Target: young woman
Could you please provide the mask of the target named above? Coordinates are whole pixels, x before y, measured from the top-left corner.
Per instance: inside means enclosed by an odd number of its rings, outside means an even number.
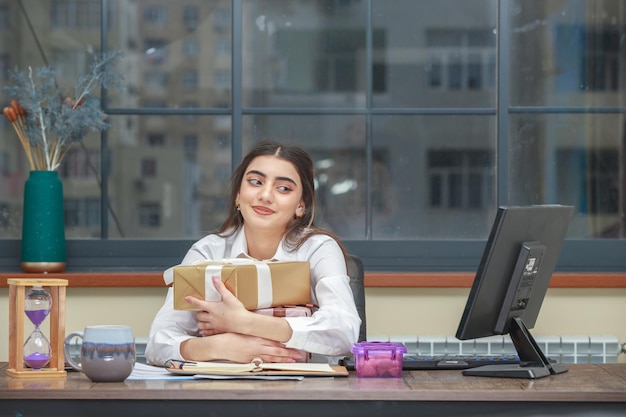
[[[213,283],[223,299],[217,302],[210,302],[190,297],[185,300],[198,308],[200,312],[173,310],[173,290],[169,288],[166,300],[153,321],[145,354],[151,364],[162,365],[169,359],[202,361],[227,360],[238,362],[249,362],[257,356],[265,362],[292,362],[305,360],[302,352],[331,356],[346,355],[357,340],[360,324],[360,320],[349,284],[346,265],[346,251],[333,234],[313,226],[315,198],[314,191],[314,168],[310,156],[299,147],[270,142],[262,142],[252,149],[233,173],[228,204],[228,218],[218,230],[195,243],[185,256],[181,264],[190,264],[200,260],[217,260],[246,256],[259,260],[306,261],[310,262],[311,290],[313,303],[319,307],[311,317],[271,317],[246,310],[239,300],[227,290],[219,278],[214,278]]]

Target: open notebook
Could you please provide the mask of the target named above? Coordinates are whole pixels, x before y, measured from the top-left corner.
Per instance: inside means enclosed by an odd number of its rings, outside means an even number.
[[[170,360],[166,365],[166,369],[170,372],[175,374],[192,375],[235,375],[240,374],[273,375],[318,376],[330,376],[335,377],[344,376],[348,376],[348,370],[343,366],[332,366],[327,364],[317,363],[264,363],[261,359],[255,358],[249,363],[238,363],[217,361],[213,362],[201,362]]]

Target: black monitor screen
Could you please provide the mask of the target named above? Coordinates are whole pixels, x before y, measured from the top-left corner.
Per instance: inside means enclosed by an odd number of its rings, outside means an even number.
[[[461,340],[474,339],[488,336],[509,334],[520,358],[520,365],[488,365],[463,371],[465,375],[510,377],[521,378],[536,378],[567,371],[565,365],[550,363],[528,331],[534,327],[567,231],[575,207],[560,205],[537,205],[533,206],[511,206],[499,208],[484,250],[457,332],[456,337]]]

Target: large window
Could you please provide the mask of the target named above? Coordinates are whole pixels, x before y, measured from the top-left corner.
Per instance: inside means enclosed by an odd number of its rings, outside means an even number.
[[[430,207],[437,208],[461,209],[465,210],[474,209],[478,210],[487,208],[493,201],[493,182],[492,174],[493,159],[490,152],[475,150],[468,151],[462,150],[445,151],[435,150],[429,152],[428,158],[429,178]]]
[[[255,142],[267,138],[298,143],[310,151],[316,165],[316,223],[340,235],[350,251],[363,258],[367,270],[474,271],[498,206],[554,203],[573,204],[576,208],[559,264],[561,270],[613,271],[626,269],[626,5],[623,0],[103,0],[23,0],[25,15],[17,2],[0,1],[0,77],[5,80],[8,68],[49,65],[58,72],[59,83],[69,86],[87,64],[86,48],[124,51],[120,69],[127,87],[123,92],[105,92],[102,101],[112,126],[102,134],[92,133],[69,154],[59,170],[64,184],[69,269],[94,268],[162,269],[179,262],[190,244],[223,222],[226,186],[232,169]],[[1,122],[0,165],[4,181],[0,182],[0,268],[18,270],[23,186],[29,167],[11,124]]]

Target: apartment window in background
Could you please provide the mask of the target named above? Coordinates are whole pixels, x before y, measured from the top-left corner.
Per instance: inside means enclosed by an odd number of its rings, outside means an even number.
[[[144,202],[139,204],[138,209],[138,222],[141,227],[149,229],[158,229],[161,225],[161,203],[155,202]]]
[[[151,99],[147,99],[144,104],[144,106],[148,108],[159,109],[163,109],[167,107],[169,103],[163,100]],[[152,113],[145,116],[153,120],[158,119],[159,121],[163,121],[162,120],[159,116]]]
[[[198,141],[198,136],[194,134],[187,134],[183,136],[184,151],[186,160],[191,161],[197,161]]]
[[[199,40],[192,38],[185,38],[182,42],[183,49],[185,57],[190,58],[195,58],[199,55],[200,49]]]
[[[214,41],[214,49],[216,56],[221,56],[230,57],[231,55],[231,44],[230,39],[220,38],[219,38]]]
[[[11,172],[9,164],[10,158],[9,152],[7,151],[0,151],[0,176],[4,178],[8,178]]]
[[[429,29],[426,33],[426,41],[429,53],[428,74],[428,86],[434,89],[463,90],[492,90],[495,85],[495,37],[492,30],[486,29]]]
[[[153,158],[146,157],[141,159],[141,178],[152,178],[157,176],[157,161]]]
[[[197,90],[198,86],[198,74],[196,70],[184,70],[182,73],[182,86],[183,90],[188,91],[193,91]]]
[[[168,21],[168,10],[166,6],[153,5],[146,7],[143,11],[143,21],[147,24],[166,24]]]
[[[161,133],[152,133],[148,134],[146,142],[149,147],[163,147],[167,144],[166,143],[165,135]]]
[[[100,150],[91,150],[76,148],[68,151],[68,152],[58,170],[59,172],[59,176],[64,179],[91,178],[96,179],[100,172],[101,154]]]
[[[197,7],[191,6],[186,6],[183,10],[183,21],[184,25],[188,31],[194,31],[198,27],[199,19],[198,11]]]
[[[7,5],[2,4],[1,6],[0,4],[0,31],[5,31],[9,30],[11,26],[10,22],[11,22],[9,11],[9,9]]]
[[[223,33],[227,31],[230,27],[231,19],[231,9],[220,6],[216,6],[215,10],[213,14],[213,20],[214,28],[217,33]]]
[[[619,185],[620,169],[620,156],[619,151],[610,149],[592,151],[590,152],[583,148],[562,148],[557,150],[556,159],[559,182],[557,190],[562,198],[566,198],[576,205],[581,212],[598,215],[605,214],[619,214],[620,199]],[[602,234],[607,235],[612,232],[606,229]]]
[[[69,88],[74,86],[74,80],[77,74],[82,74],[86,72],[90,63],[89,59],[83,51],[69,50],[56,50],[53,55],[53,62],[52,66],[56,74],[57,82],[63,83]]]
[[[79,199],[71,198],[64,198],[65,222],[66,227],[74,229],[82,228],[80,229],[90,230],[91,236],[97,236],[100,225],[100,199],[86,198]]]
[[[0,53],[0,80],[3,81],[7,80],[8,76],[9,65],[9,54],[5,53]]]
[[[147,70],[144,74],[144,85],[154,88],[166,88],[168,84],[169,74],[163,70]]]
[[[456,150],[452,151],[434,150],[428,153],[428,163],[430,198],[430,208],[475,210],[488,208],[493,200],[493,178],[492,174],[493,160],[491,152],[478,150]]]
[[[11,217],[9,213],[10,209],[10,208],[9,204],[5,203],[0,203],[0,228],[8,228]]]
[[[67,29],[71,30],[82,29],[92,29],[97,30],[101,24],[101,0],[51,0],[51,24],[56,29]]]
[[[591,29],[587,31],[584,41],[584,54],[583,59],[584,65],[583,72],[584,76],[580,87],[586,86],[593,91],[611,91],[613,92],[626,90],[626,76],[623,69],[626,59],[623,53],[620,49],[623,48],[624,38],[622,34],[626,30],[626,26],[616,25],[610,28]]]
[[[216,88],[221,90],[225,90],[230,88],[231,79],[231,75],[229,71],[221,69],[213,71],[213,81]]]
[[[556,76],[558,91],[607,92],[618,93],[626,89],[626,76],[624,69],[626,62],[623,52],[622,38],[626,27],[623,23],[609,25],[609,27],[599,27],[589,28],[582,25],[560,25],[556,27],[555,34],[556,42],[561,46],[555,53],[556,64],[562,71]]]

